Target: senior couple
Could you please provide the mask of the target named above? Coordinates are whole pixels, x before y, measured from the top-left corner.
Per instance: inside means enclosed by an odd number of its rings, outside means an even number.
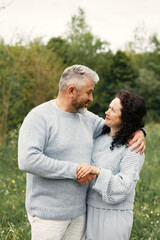
[[[125,240],[129,239],[131,232],[133,220],[133,207],[135,191],[135,187],[138,180],[140,171],[144,161],[145,139],[142,119],[146,112],[145,104],[142,98],[131,92],[125,91],[121,91],[116,95],[107,108],[105,120],[92,113],[87,110],[88,103],[93,100],[93,92],[95,85],[99,80],[98,74],[84,65],[74,65],[65,69],[60,79],[58,98],[44,103],[32,109],[26,117],[20,129],[18,148],[18,158],[19,168],[27,173],[26,202],[26,207],[32,231],[32,240],[80,240],[84,239],[91,240]]]

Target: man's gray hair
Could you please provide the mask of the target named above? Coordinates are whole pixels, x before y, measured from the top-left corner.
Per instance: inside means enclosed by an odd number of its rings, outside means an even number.
[[[63,72],[60,79],[59,86],[59,90],[62,91],[66,90],[71,84],[76,85],[76,87],[79,91],[81,87],[85,85],[87,78],[91,79],[94,83],[97,83],[99,81],[99,77],[97,73],[91,69],[85,66],[81,65],[72,65],[74,66],[67,67]]]

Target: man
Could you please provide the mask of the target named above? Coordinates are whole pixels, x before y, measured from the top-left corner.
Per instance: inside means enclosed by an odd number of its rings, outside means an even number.
[[[30,112],[25,119],[20,129],[18,153],[19,168],[27,173],[26,207],[29,219],[32,229],[32,240],[61,240],[78,240],[82,239],[85,231],[86,194],[87,188],[87,183],[93,179],[94,175],[88,175],[86,178],[77,180],[76,170],[79,164],[85,162],[90,163],[93,144],[93,138],[97,137],[101,132],[104,123],[103,119],[86,110],[89,102],[94,100],[92,94],[94,89],[94,85],[99,81],[98,75],[90,69],[81,65],[74,65],[65,69],[61,77],[59,85],[59,93],[57,99],[39,105]],[[132,142],[139,141],[139,150],[144,151],[144,136],[142,131],[138,131]]]

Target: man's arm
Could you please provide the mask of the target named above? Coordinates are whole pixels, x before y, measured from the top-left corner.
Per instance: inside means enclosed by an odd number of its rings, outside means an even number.
[[[131,152],[132,151],[136,149],[138,150],[136,150],[137,154],[139,151],[141,155],[145,150],[146,146],[145,148],[145,136],[143,131],[141,130],[139,130],[137,131],[133,134],[134,136],[129,142],[128,146],[132,146],[133,144],[135,145],[131,148]]]
[[[53,179],[66,179],[64,178],[76,179],[77,177],[76,170],[79,164],[67,161],[54,159],[49,157],[44,154],[47,144],[49,136],[49,130],[47,130],[47,126],[46,119],[41,114],[37,114],[37,112],[32,112],[27,116],[22,125],[20,131],[19,135],[18,148],[18,163],[20,170],[33,174],[43,177]]]
[[[85,185],[90,182],[92,182],[95,177],[95,175],[93,174],[89,174],[84,177],[82,178],[78,178],[75,180],[81,184],[81,185]]]
[[[130,150],[132,151],[136,149],[137,148],[136,152],[140,152],[141,155],[145,150],[145,135],[143,130],[138,130],[132,135],[134,135],[133,139],[129,142],[128,146],[130,146],[134,144],[135,143],[134,147]],[[102,132],[102,129],[104,125],[104,119],[103,119],[96,115],[90,112],[89,111],[90,116],[91,116],[93,128],[94,134],[93,133],[94,138],[98,137]]]

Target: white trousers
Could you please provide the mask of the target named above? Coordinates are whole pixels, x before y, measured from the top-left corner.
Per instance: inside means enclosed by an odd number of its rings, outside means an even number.
[[[86,214],[74,219],[60,220],[50,220],[42,219],[36,216],[32,217],[32,216],[28,214],[28,218],[31,225],[32,239],[33,240],[83,240],[85,239],[86,221]]]

